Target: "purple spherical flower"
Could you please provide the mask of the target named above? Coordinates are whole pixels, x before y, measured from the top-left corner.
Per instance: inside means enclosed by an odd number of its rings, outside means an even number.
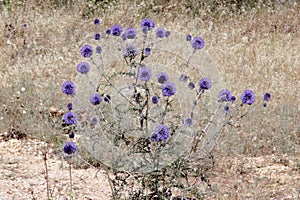
[[[82,56],[85,58],[87,58],[91,57],[93,53],[93,49],[92,46],[91,46],[87,44],[83,46],[80,51]]]
[[[192,40],[192,36],[189,34],[187,35],[186,36],[186,41],[191,41]]]
[[[87,74],[90,70],[90,65],[86,62],[80,62],[77,66],[77,71],[82,74]]]
[[[67,108],[69,111],[73,110],[73,104],[71,102],[67,104]]]
[[[67,154],[71,154],[75,153],[77,149],[74,143],[70,142],[67,142],[64,147],[64,152]]]
[[[111,34],[111,30],[109,29],[107,29],[106,32],[107,35],[110,35]]]
[[[145,68],[147,67],[144,67],[140,68],[138,75],[139,79],[143,81],[147,81],[150,80],[151,76],[152,78],[152,74],[150,70],[151,69]]]
[[[101,37],[100,33],[96,33],[94,36],[95,41],[96,40],[100,40],[101,38]]]
[[[163,72],[160,72],[159,74],[158,72],[157,79],[160,84],[162,84],[168,81],[169,77],[168,77],[167,73]]]
[[[200,88],[206,90],[210,89],[212,85],[212,84],[211,80],[207,78],[202,78],[199,83]]]
[[[135,57],[138,53],[137,49],[132,45],[129,45],[125,47],[125,49],[124,56],[127,57]]]
[[[102,53],[102,49],[101,46],[97,46],[96,49],[96,53],[101,54]]]
[[[62,92],[65,94],[70,95],[74,95],[75,93],[75,87],[74,83],[70,81],[67,81],[63,83],[62,88]]]
[[[162,124],[160,124],[155,127],[154,131],[151,136],[151,141],[154,142],[164,141],[168,139],[169,137],[169,130],[167,126]]]
[[[240,97],[243,103],[249,105],[253,104],[255,100],[255,93],[254,95],[253,91],[249,90],[245,90],[242,94],[241,97]]]
[[[195,88],[195,84],[193,82],[189,82],[188,87],[188,88],[192,90],[193,89]]]
[[[147,56],[151,54],[151,48],[147,47],[146,47],[143,52],[144,55]]]
[[[160,38],[164,38],[166,33],[165,29],[161,27],[158,27],[156,30],[156,37]]]
[[[231,97],[231,102],[235,102],[236,101],[236,97],[234,96]]]
[[[175,94],[176,93],[176,89],[175,84],[170,82],[167,82],[163,84],[162,89],[163,96],[171,96]]]
[[[125,35],[127,39],[134,39],[136,37],[137,33],[136,29],[134,28],[130,28],[132,27],[128,28],[125,30]]]
[[[154,104],[157,104],[159,101],[159,97],[155,95],[154,95],[151,100],[152,100],[153,105]]]
[[[115,26],[114,24],[111,28],[111,34],[115,36],[120,36],[122,32],[123,31],[121,26],[117,24]]]
[[[94,24],[98,26],[99,24],[100,26],[100,20],[101,19],[97,18],[94,20]]]
[[[267,103],[263,103],[263,107],[267,107]]]
[[[267,92],[267,94],[266,92],[263,96],[263,99],[266,101],[270,101],[271,97],[271,94]]]
[[[99,94],[95,93],[95,94],[90,95],[89,100],[92,105],[99,105],[102,101],[102,99]]]
[[[141,23],[141,27],[143,32],[145,33],[151,30],[155,27],[154,22],[150,19],[143,19]]]
[[[191,42],[193,48],[196,49],[202,49],[204,46],[204,40],[200,37],[194,37],[192,41]]]
[[[191,126],[193,121],[192,122],[192,118],[188,117],[190,118],[186,118],[183,123],[184,123],[185,126]]]
[[[63,118],[64,120],[67,125],[71,125],[77,123],[78,118],[76,114],[73,112],[69,112],[65,113]]]
[[[224,105],[224,110],[226,113],[230,111],[230,107],[226,105],[225,107]]]
[[[222,102],[231,101],[232,97],[231,92],[227,89],[223,89],[225,90],[221,90],[218,95],[219,101],[220,102]]]

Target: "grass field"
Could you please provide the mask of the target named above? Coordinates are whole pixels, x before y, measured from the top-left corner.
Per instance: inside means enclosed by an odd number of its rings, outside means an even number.
[[[296,199],[295,192],[299,195],[300,191],[300,77],[300,4],[296,1],[264,1],[251,5],[251,1],[244,1],[244,6],[233,1],[197,1],[189,0],[175,1],[156,0],[146,1],[98,1],[98,5],[92,1],[49,1],[37,1],[0,1],[0,37],[1,41],[0,68],[0,132],[4,141],[11,138],[32,137],[49,142],[61,147],[64,137],[60,137],[61,131],[53,115],[63,109],[67,102],[61,92],[62,81],[75,79],[77,61],[81,60],[79,49],[84,43],[92,38],[95,30],[93,19],[98,17],[103,21],[102,25],[109,27],[116,23],[121,23],[124,27],[131,26],[139,27],[141,19],[149,18],[167,29],[185,34],[200,35],[205,39],[205,50],[210,59],[217,67],[228,89],[238,96],[245,89],[251,89],[260,97],[267,91],[272,94],[272,99],[267,108],[261,108],[241,120],[238,128],[225,130],[219,139],[215,154],[216,168],[209,168],[207,175],[211,180],[223,184],[214,186],[208,198],[215,199]],[[287,182],[279,183],[268,177],[269,169],[265,168],[264,162],[271,166],[280,165],[289,166],[290,170],[285,175],[292,179]],[[260,177],[255,175],[257,169],[266,169],[266,175]],[[286,159],[289,164],[285,164]]]

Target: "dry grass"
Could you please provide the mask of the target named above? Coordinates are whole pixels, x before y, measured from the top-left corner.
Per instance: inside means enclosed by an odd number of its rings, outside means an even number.
[[[210,4],[198,4],[199,9],[195,9],[197,1],[132,1],[128,3],[122,0],[101,4],[101,9],[90,15],[90,19],[81,18],[94,6],[87,3],[72,3],[68,1],[71,5],[55,8],[50,1],[39,6],[33,1],[29,1],[20,6],[12,5],[11,10],[1,9],[0,34],[2,54],[0,54],[0,99],[1,105],[0,132],[28,134],[40,138],[49,138],[49,132],[61,133],[50,111],[51,106],[63,110],[66,101],[61,94],[60,87],[63,81],[68,79],[75,80],[75,67],[80,57],[78,48],[85,42],[93,37],[94,27],[91,19],[98,17],[103,20],[103,26],[110,26],[115,23],[119,23],[125,26],[137,26],[144,17],[152,18],[159,25],[178,32],[190,33],[203,36],[206,42],[206,50],[211,59],[218,67],[228,88],[237,96],[245,89],[253,89],[259,98],[266,90],[272,94],[273,98],[267,109],[260,109],[242,121],[242,127],[228,130],[221,136],[216,154],[217,162],[226,171],[219,171],[220,175],[237,173],[226,164],[240,158],[260,157],[264,155],[267,159],[272,155],[279,159],[285,156],[299,164],[295,167],[296,175],[299,179],[300,129],[299,125],[300,117],[300,83],[299,79],[300,75],[300,5],[295,2],[282,4],[274,4],[254,9],[248,8],[244,11],[239,13],[233,9],[221,6],[214,8],[213,13],[211,8],[205,7]],[[244,187],[242,192],[253,194],[256,189],[269,190],[261,183],[265,180],[256,180],[258,184],[254,187]],[[217,171],[210,177],[217,179]],[[222,198],[222,188],[219,196],[214,197]],[[23,23],[27,23],[28,27],[24,28]],[[26,87],[26,91],[21,91],[22,87]],[[243,200],[248,195],[241,195]],[[273,190],[278,187],[274,183]],[[235,188],[227,188],[230,192]],[[234,180],[241,180],[238,176]],[[44,123],[46,118],[48,122]]]

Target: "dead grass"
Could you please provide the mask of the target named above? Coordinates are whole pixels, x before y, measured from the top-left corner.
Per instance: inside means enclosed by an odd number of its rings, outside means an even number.
[[[259,191],[271,191],[284,188],[281,183],[277,183],[271,178],[265,178],[240,176],[241,169],[232,170],[232,165],[228,167],[228,163],[239,162],[245,159],[272,159],[280,159],[286,156],[291,157],[292,162],[299,162],[300,130],[299,123],[300,103],[300,52],[300,6],[296,3],[275,4],[271,7],[263,7],[256,9],[249,9],[237,14],[225,8],[220,7],[216,16],[211,15],[211,10],[204,6],[198,10],[189,6],[189,1],[154,1],[132,1],[128,4],[124,1],[116,1],[102,5],[105,10],[100,10],[88,19],[81,18],[89,8],[88,4],[76,3],[65,8],[54,8],[49,2],[39,6],[33,1],[28,1],[22,6],[13,6],[11,11],[1,9],[0,32],[2,54],[0,54],[0,96],[1,108],[0,129],[1,133],[16,130],[42,139],[51,131],[61,134],[57,128],[52,126],[55,122],[45,125],[40,125],[38,118],[39,113],[48,111],[47,117],[52,106],[62,110],[66,102],[60,93],[61,83],[65,80],[75,78],[75,67],[80,57],[78,49],[86,41],[92,38],[95,30],[91,19],[98,17],[103,20],[103,26],[110,26],[115,23],[119,23],[125,26],[139,26],[141,19],[148,17],[157,22],[157,26],[164,26],[168,29],[180,32],[203,36],[206,42],[206,50],[212,60],[218,67],[228,88],[237,96],[245,89],[253,89],[259,98],[266,90],[274,96],[267,109],[260,109],[258,113],[252,114],[242,121],[242,127],[228,130],[221,136],[216,154],[216,161],[224,171],[215,171],[210,178],[218,184],[215,197],[227,199],[249,199],[254,196],[259,199],[272,198],[264,193],[263,198],[258,195]],[[223,185],[220,174],[233,179]],[[230,186],[229,192],[234,190],[236,184],[238,193],[225,195],[225,191]],[[299,166],[290,177],[299,179]],[[244,183],[245,180],[251,181],[252,187]],[[300,188],[299,181],[294,183],[296,188]],[[251,165],[256,165],[257,161],[250,161]],[[21,87],[25,87],[26,91],[21,93]],[[250,171],[244,172],[249,175],[254,171]],[[275,197],[285,198],[281,194]],[[25,22],[29,27],[22,27]],[[265,170],[272,173],[266,166]],[[238,163],[234,167],[242,166]]]

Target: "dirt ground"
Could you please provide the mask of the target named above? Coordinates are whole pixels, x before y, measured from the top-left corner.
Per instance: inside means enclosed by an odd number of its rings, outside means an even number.
[[[283,155],[279,158],[273,155],[261,157],[227,158],[216,157],[216,161],[215,168],[210,171],[209,180],[210,186],[205,192],[207,199],[278,199],[291,200],[300,198],[300,182],[299,159]],[[20,140],[13,139],[0,142],[0,200],[10,200],[47,199],[47,195],[44,163],[41,148],[44,144],[40,142],[32,140]],[[86,200],[111,199],[109,184],[104,171],[91,168],[85,169],[73,169],[74,199]],[[50,187],[52,191],[53,199],[70,199],[69,194],[69,164],[53,152],[49,154],[48,162],[49,178]]]

